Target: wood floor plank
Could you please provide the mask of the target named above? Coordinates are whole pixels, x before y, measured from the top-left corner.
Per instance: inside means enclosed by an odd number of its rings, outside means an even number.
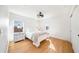
[[[56,38],[55,38],[49,37],[51,38],[47,38],[51,41],[51,45],[50,42],[47,40],[42,41],[40,46],[38,48],[33,45],[31,40],[27,39],[24,40],[16,43],[11,43],[9,44],[9,48],[8,52],[11,53],[73,53],[74,51],[73,52],[72,44],[70,42]]]

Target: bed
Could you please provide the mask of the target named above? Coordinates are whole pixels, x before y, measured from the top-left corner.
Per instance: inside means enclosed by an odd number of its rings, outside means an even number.
[[[50,36],[49,33],[43,31],[39,31],[33,32],[35,31],[31,32],[33,31],[27,31],[26,33],[26,37],[33,41],[33,45],[36,45],[34,46],[39,47],[40,46],[40,42],[41,42],[46,39]]]

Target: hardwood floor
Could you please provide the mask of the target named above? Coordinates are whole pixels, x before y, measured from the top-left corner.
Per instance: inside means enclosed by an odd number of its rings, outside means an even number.
[[[16,43],[10,43],[8,52],[11,53],[54,53],[52,52],[61,53],[73,53],[74,52],[72,48],[72,44],[70,42],[59,39],[50,37],[51,38],[47,38],[50,40],[46,40],[42,41],[40,47],[38,48],[33,45],[31,40],[27,39]],[[49,44],[49,42],[50,42],[50,43]]]

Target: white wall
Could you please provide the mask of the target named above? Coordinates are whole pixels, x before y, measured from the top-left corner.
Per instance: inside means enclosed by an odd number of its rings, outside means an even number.
[[[77,36],[79,33],[79,6],[77,6],[77,8],[75,10],[71,19],[71,31],[72,29],[71,33],[72,43],[74,50],[74,52],[79,52],[79,37]]]
[[[44,19],[42,23],[42,25],[47,26],[49,26],[49,28],[48,32],[52,34],[52,36],[58,38],[70,41],[70,21],[69,17],[63,16],[60,15],[60,16],[48,18],[49,19]]]
[[[1,53],[6,52],[7,52],[8,42],[8,21],[9,23],[8,14],[8,10],[6,6],[0,6],[0,26],[2,34],[0,35],[2,35],[0,39],[0,52],[3,52]]]

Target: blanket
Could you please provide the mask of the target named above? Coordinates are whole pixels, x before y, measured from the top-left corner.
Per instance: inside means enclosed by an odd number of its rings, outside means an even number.
[[[26,37],[27,37],[33,41],[33,46],[34,44],[37,48],[38,47],[40,46],[40,42],[44,40],[49,37],[49,34],[46,32],[28,32],[26,33]]]

